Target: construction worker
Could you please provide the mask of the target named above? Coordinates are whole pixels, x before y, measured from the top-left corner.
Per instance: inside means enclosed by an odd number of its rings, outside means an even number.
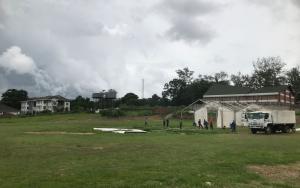
[[[205,129],[209,130],[208,129],[208,123],[204,118],[204,125]]]
[[[213,123],[212,118],[209,123],[210,129],[213,130]]]
[[[231,124],[231,126],[232,132],[236,132],[236,123],[234,119]]]
[[[202,123],[201,122],[201,118],[200,120],[199,118],[198,123],[199,128],[203,129]]]
[[[180,123],[179,128],[182,129],[182,123],[183,125],[182,119],[180,119]]]

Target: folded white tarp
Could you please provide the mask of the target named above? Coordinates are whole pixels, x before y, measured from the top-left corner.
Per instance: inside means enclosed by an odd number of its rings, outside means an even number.
[[[300,131],[300,128],[297,128],[296,131]]]
[[[112,128],[93,128],[93,130],[105,132],[112,132],[121,134],[130,133],[146,133],[146,131],[138,129],[128,129]]]
[[[93,130],[95,130],[105,132],[111,132],[119,130],[120,129],[114,128],[93,128]]]

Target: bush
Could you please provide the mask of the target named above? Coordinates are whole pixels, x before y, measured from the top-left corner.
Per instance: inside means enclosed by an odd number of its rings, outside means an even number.
[[[101,116],[110,117],[119,117],[124,115],[124,111],[123,113],[120,109],[102,109],[104,110],[100,110],[99,114],[100,112]]]

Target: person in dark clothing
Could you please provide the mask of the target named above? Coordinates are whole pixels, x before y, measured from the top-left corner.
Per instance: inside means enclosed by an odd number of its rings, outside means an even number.
[[[197,126],[196,122],[193,122],[193,126],[196,127]]]
[[[213,122],[214,121],[210,120],[209,125],[211,130],[213,130]]]
[[[209,130],[208,129],[208,123],[204,118],[204,125],[205,129]]]
[[[163,125],[164,129],[166,125],[166,122],[164,118],[163,120]]]
[[[234,119],[233,122],[231,124],[232,132],[236,132],[236,123]]]
[[[199,128],[203,129],[202,123],[201,122],[201,118],[200,120],[199,118],[198,123]]]
[[[144,124],[146,127],[148,124],[148,117],[145,117]]]
[[[182,129],[182,124],[183,126],[182,118],[180,121],[179,128]]]
[[[166,126],[168,129],[169,125],[169,119],[167,119],[166,122]]]

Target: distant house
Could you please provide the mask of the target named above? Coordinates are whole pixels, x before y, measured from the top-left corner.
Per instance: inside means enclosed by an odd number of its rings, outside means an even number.
[[[21,112],[20,111],[14,108],[8,106],[2,103],[0,103],[0,116],[7,115],[17,115]]]
[[[66,112],[70,111],[70,101],[67,99],[61,96],[57,95],[58,96],[51,96],[41,97],[31,98],[26,101],[22,101],[21,104],[21,113],[24,114],[33,114],[47,111],[50,112]]]
[[[218,85],[214,85],[204,94],[203,99],[209,101],[235,102],[242,103],[268,104],[277,105],[290,105],[290,106],[295,104],[295,96],[294,92],[290,86],[277,86],[265,87],[255,90],[249,88],[221,85],[216,84]]]

